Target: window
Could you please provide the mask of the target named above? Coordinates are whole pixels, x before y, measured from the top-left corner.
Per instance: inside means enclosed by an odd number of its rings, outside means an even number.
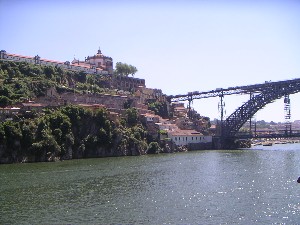
[[[193,141],[193,136],[192,139]]]
[[[175,137],[175,141],[177,141],[177,137]]]

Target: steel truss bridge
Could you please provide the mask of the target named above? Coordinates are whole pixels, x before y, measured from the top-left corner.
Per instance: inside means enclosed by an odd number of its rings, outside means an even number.
[[[246,122],[252,118],[257,111],[261,109],[268,104],[273,102],[278,99],[285,97],[285,103],[289,104],[289,100],[288,96],[295,93],[300,92],[300,78],[295,79],[273,82],[266,82],[261,84],[257,84],[244,86],[240,86],[224,88],[218,88],[214,90],[202,92],[197,91],[186,94],[180,95],[175,95],[167,96],[170,102],[184,101],[188,101],[188,107],[190,111],[191,106],[191,102],[196,99],[199,99],[215,97],[220,97],[221,115],[221,130],[220,135],[223,139],[235,137],[239,130]],[[246,94],[250,95],[250,99],[238,108],[229,116],[225,120],[223,117],[223,112],[224,108],[223,97],[226,95],[233,95],[236,94]],[[286,118],[288,118],[288,113]]]

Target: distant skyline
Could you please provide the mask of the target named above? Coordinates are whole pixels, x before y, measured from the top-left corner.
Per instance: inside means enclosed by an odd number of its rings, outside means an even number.
[[[261,1],[223,1],[219,0],[205,1],[180,0],[174,1],[122,1],[118,0],[106,1],[76,1],[0,0],[0,48],[8,52],[23,55],[33,56],[37,54],[44,58],[62,61],[72,60],[74,56],[82,60],[89,55],[94,55],[100,46],[103,54],[112,57],[115,63],[122,62],[134,65],[139,70],[135,77],[146,79],[146,87],[162,89],[166,95],[177,94],[184,94],[191,91],[207,91],[212,89],[260,83],[271,80],[276,81],[300,78],[300,1],[295,0],[269,1],[265,0]],[[257,120],[284,122],[284,109],[283,98],[269,105],[255,115]],[[200,114],[212,118],[219,118],[218,105],[218,97],[200,100],[195,100],[193,106]],[[249,96],[225,96],[226,116],[230,115],[234,110],[249,98]],[[291,95],[292,120],[300,120],[300,94]]]

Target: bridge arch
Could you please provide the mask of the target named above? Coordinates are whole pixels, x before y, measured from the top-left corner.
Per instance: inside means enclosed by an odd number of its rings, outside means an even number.
[[[253,95],[250,99],[237,109],[229,116],[224,120],[222,125],[221,136],[226,138],[229,137],[234,137],[241,127],[250,119],[255,115],[255,113],[261,109],[268,104],[274,102],[274,101],[283,97],[286,95],[294,94],[300,91],[300,80],[298,79],[296,80],[291,80],[290,82],[286,81],[278,82],[266,83],[262,89],[257,93]]]
[[[300,77],[295,79],[273,82],[267,82],[260,84],[256,84],[252,85],[231,87],[223,89],[224,88],[218,88],[214,90],[202,92],[196,91],[181,95],[169,96],[168,97],[169,102],[188,101],[190,106],[191,101],[195,99],[209,98],[214,97],[222,97],[226,95],[243,94],[250,94],[251,98],[245,103],[237,109],[221,123],[221,140],[233,140],[240,128],[261,109],[266,105],[270,103],[287,95],[294,94],[300,92]]]

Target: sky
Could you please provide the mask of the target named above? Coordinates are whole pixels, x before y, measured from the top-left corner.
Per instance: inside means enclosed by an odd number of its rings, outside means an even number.
[[[208,91],[213,89],[262,83],[266,81],[277,81],[300,78],[300,0],[254,0],[248,1],[238,0],[163,0],[141,1],[113,0],[107,1],[97,0],[74,1],[66,0],[0,0],[0,48],[10,53],[31,56],[39,55],[43,58],[62,61],[71,61],[74,57],[82,60],[88,56],[95,55],[100,46],[103,54],[113,58],[114,63],[119,62],[127,63],[137,67],[138,71],[135,77],[145,79],[147,87],[161,89],[166,95],[185,94],[192,91]],[[260,110],[255,116],[256,120],[284,122],[284,104],[282,98]],[[200,114],[212,118],[221,118],[218,109],[219,98],[208,98],[210,99],[194,100],[192,105]],[[248,100],[249,96],[235,96],[225,96],[226,117],[230,115],[238,107]],[[290,95],[291,101],[291,120],[300,120],[300,94]]]

